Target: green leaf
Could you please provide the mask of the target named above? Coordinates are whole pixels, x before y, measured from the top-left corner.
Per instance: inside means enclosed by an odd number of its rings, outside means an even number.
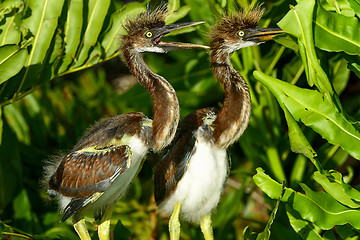
[[[0,68],[1,73],[0,82],[0,105],[5,106],[25,96],[34,90],[36,86],[57,77],[89,67],[114,57],[118,55],[118,36],[123,33],[122,25],[127,16],[132,16],[145,10],[145,3],[132,3],[126,4],[121,13],[113,8],[109,8],[111,0],[96,0],[86,1],[76,0],[67,2],[68,6],[64,7],[64,0],[59,1],[51,0],[27,0],[25,8],[22,1],[8,0],[1,4],[2,8],[0,10],[7,14],[0,24],[0,41],[7,34],[7,30],[16,29],[17,38],[7,38],[6,43],[11,40],[18,45],[19,52],[16,56],[0,54],[4,55],[2,60],[6,60]],[[119,8],[125,5],[118,4]],[[11,83],[5,81],[12,79]],[[22,42],[18,43],[20,38]],[[24,59],[25,63],[21,64]],[[6,28],[5,32],[2,28]]]
[[[318,172],[314,172],[314,180],[320,184],[324,189],[327,192],[335,199],[341,203],[351,208],[359,208],[360,206],[360,205],[355,202],[346,194],[344,189],[339,178],[338,179],[339,176],[335,177],[336,172],[332,172],[331,176],[326,176]],[[341,174],[340,174],[340,178],[342,178]],[[338,172],[337,175],[339,174]]]
[[[341,59],[334,64],[335,65],[334,68],[332,75],[332,76],[333,81],[332,82],[335,90],[338,95],[342,95],[341,94],[346,88],[346,87],[348,84],[350,74],[350,70],[347,68],[346,67],[348,63],[345,59]]]
[[[32,47],[26,66],[34,65],[43,63],[48,49],[49,49],[51,41],[55,32],[58,22],[58,18],[60,15],[64,4],[64,0],[32,0],[28,2],[32,14],[27,18],[23,20],[25,27],[31,31],[31,33],[34,37],[34,41]],[[53,3],[56,2],[56,4]]]
[[[359,0],[346,0],[346,1],[354,11],[355,13],[358,17],[359,19],[360,17],[360,4]]]
[[[72,0],[70,2],[67,14],[67,18],[65,27],[64,32],[64,36],[65,48],[63,56],[62,63],[57,73],[61,73],[67,70],[68,66],[72,63],[76,55],[77,50],[81,39],[81,34],[83,22],[83,10],[84,8],[82,0]]]
[[[32,85],[38,84],[38,79],[35,77],[40,74],[43,69],[44,65],[43,64],[47,55],[49,49],[58,24],[58,19],[61,13],[64,4],[64,0],[58,0],[60,1],[52,0],[31,0],[28,7],[31,11],[31,16],[23,20],[25,27],[34,37],[32,44],[31,50],[25,64],[26,70],[21,80],[17,90],[17,94],[21,94],[22,91],[28,88]],[[53,3],[56,1],[56,4]]]
[[[295,159],[290,176],[290,184],[292,185],[299,182],[302,182],[304,177],[307,165],[307,158],[303,155],[297,155],[297,156]]]
[[[17,9],[23,9],[23,5],[24,5],[23,1],[19,0],[6,0],[0,4],[0,21],[2,21],[4,19],[5,15],[11,13],[15,7],[16,10]]]
[[[252,230],[248,227],[250,226],[246,226],[243,231],[243,238],[246,240],[256,240],[257,234],[253,232],[250,231]]]
[[[0,47],[0,84],[6,81],[15,75],[22,69],[27,58],[28,57],[26,49],[22,49],[20,48],[16,45],[8,45]]]
[[[344,182],[342,175],[338,172],[334,170],[330,171],[331,176],[333,176],[336,181],[341,183],[341,185],[344,190],[345,194],[357,203],[360,204],[360,191],[354,188],[350,185]],[[345,196],[344,197],[345,199]]]
[[[317,169],[321,172],[323,172],[322,166],[316,158],[317,154],[308,141],[306,137],[301,129],[298,124],[283,103],[280,104],[285,114],[286,121],[288,126],[288,133],[290,144],[291,149],[293,152],[302,154],[308,158],[310,159]]]
[[[14,199],[13,205],[14,213],[14,218],[18,220],[25,220],[29,222],[33,221],[32,220],[31,211],[31,205],[30,200],[27,193],[25,189],[23,189]]]
[[[169,0],[167,4],[168,6],[168,10],[171,14],[172,13],[176,11],[180,8],[180,0]]]
[[[254,77],[268,88],[274,95],[280,104],[280,101],[289,111],[296,121],[303,122],[306,126],[310,127],[328,141],[333,144],[339,144],[342,148],[356,159],[360,159],[360,134],[352,123],[351,123],[341,114],[335,109],[333,104],[318,91],[314,90],[303,89],[288,83],[266,75],[258,71],[254,71]]]
[[[327,51],[334,52],[332,51],[338,52],[343,51],[351,55],[359,55],[360,51],[360,23],[358,18],[354,17],[346,17],[342,15],[336,13],[328,12],[321,7],[318,3],[316,6],[316,13],[314,21],[314,33],[315,45],[321,49]]]
[[[105,19],[111,0],[90,0],[88,7],[88,14],[87,25],[82,42],[81,49],[73,67],[75,68],[80,66],[84,64],[89,57],[89,52],[91,48],[95,46],[97,41]]]
[[[0,164],[0,211],[7,208],[8,204],[12,203],[15,195],[19,190],[18,186],[22,175],[22,167],[20,156],[19,142],[14,134],[11,130],[7,125],[5,120],[3,128],[3,134],[5,139],[0,146]]]
[[[312,27],[313,23],[313,13],[315,4],[315,0],[309,0],[307,1],[302,1],[290,10],[282,20],[278,24],[282,29],[298,38],[298,42],[299,50],[301,57],[305,67],[307,78],[308,84],[311,86],[315,85],[322,93],[326,93],[326,97],[333,94],[333,89],[325,73],[321,67],[318,60],[316,55],[313,37],[313,31]]]
[[[344,57],[346,58],[345,59],[349,62],[348,67],[351,71],[353,71],[360,79],[360,57],[358,56],[352,56],[348,55]]]
[[[336,225],[342,225],[347,223],[357,229],[360,229],[360,223],[358,220],[360,217],[360,209],[352,209],[345,206],[340,203],[333,198],[326,192],[314,192],[304,184],[300,184],[306,194],[299,193],[290,188],[285,188],[284,196],[280,200],[285,202],[296,211],[298,212],[303,219],[312,222],[322,229],[327,230],[332,228]],[[274,199],[279,199],[282,192],[281,185],[267,175],[265,173],[263,169],[257,167],[257,174],[253,178],[257,186],[271,198]]]
[[[287,48],[291,49],[296,53],[298,53],[299,52],[299,48],[296,41],[294,41],[293,37],[291,37],[288,35],[283,36],[283,33],[282,35],[278,35],[273,38],[275,42],[276,42],[286,47]]]
[[[358,239],[359,237],[359,233],[355,232],[357,231],[355,230],[348,225],[343,225],[341,226],[336,226],[335,228],[336,232],[340,237],[342,239]],[[350,238],[353,237],[355,238]],[[335,237],[334,239],[336,239]]]
[[[3,128],[3,124],[2,111],[2,107],[0,107],[0,145],[1,147],[2,140]]]
[[[124,226],[120,220],[116,223],[114,230],[114,239],[125,240],[130,238],[131,234],[130,230]]]
[[[110,26],[106,33],[105,32],[104,38],[101,44],[105,52],[105,57],[108,58],[117,53],[119,48],[118,44],[118,39],[119,35],[124,34],[125,34],[125,29],[124,31],[123,24],[125,23],[126,19],[134,16],[142,12],[146,11],[146,9],[143,4],[137,2],[133,2],[133,3],[126,4],[121,10],[115,12],[111,15],[111,19]]]
[[[295,231],[303,238],[301,239],[312,240],[323,240],[323,239],[320,235],[315,229],[314,225],[312,223],[302,219],[300,215],[288,205],[286,205],[286,212],[289,219],[290,224]]]
[[[8,0],[0,4],[0,46],[6,45],[9,44],[15,44],[19,43],[21,37],[21,33],[18,28],[17,24],[17,20],[19,16],[19,13],[23,11],[24,7],[24,3],[22,1],[18,0]],[[4,16],[9,15],[9,18]]]
[[[257,240],[267,240],[269,239],[271,234],[270,230],[276,216],[276,214],[278,210],[280,203],[282,196],[283,198],[284,188],[284,184],[282,184],[282,192],[280,197],[277,201],[275,207],[272,212],[269,219],[263,232],[259,233],[259,234],[256,239]]]
[[[29,128],[24,117],[21,113],[18,108],[16,108],[13,104],[7,106],[3,108],[5,118],[8,124],[14,132],[16,135],[19,141],[24,143],[29,145],[30,141]]]
[[[79,237],[71,229],[59,226],[60,227],[54,227],[45,232],[45,236],[50,239],[76,239]]]
[[[190,6],[186,5],[187,6],[182,6],[178,11],[174,12],[167,17],[166,19],[166,23],[169,24],[173,23],[184,17],[190,12],[191,8]]]

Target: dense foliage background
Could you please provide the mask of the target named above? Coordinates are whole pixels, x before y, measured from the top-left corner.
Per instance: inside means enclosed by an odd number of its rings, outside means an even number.
[[[278,37],[276,41],[238,51],[233,55],[232,64],[250,83],[252,99],[252,115],[249,126],[240,140],[229,149],[232,160],[231,172],[220,204],[213,216],[215,239],[360,239],[360,197],[359,186],[360,134],[359,130],[360,108],[360,36],[359,29],[360,5],[357,0],[311,0],[293,1],[266,1],[263,5],[267,10],[259,25],[263,27],[280,27],[288,33]],[[0,3],[0,132],[2,139],[0,149],[0,239],[77,239],[70,220],[61,223],[55,202],[50,202],[40,183],[44,162],[54,156],[70,150],[86,129],[101,118],[133,111],[140,111],[151,117],[151,100],[146,90],[135,81],[118,57],[117,46],[118,35],[123,33],[122,22],[128,17],[158,5],[158,2],[128,3],[106,0],[5,0]],[[162,55],[146,54],[146,61],[153,70],[168,79],[177,91],[181,107],[181,117],[196,109],[209,106],[221,107],[224,92],[211,73],[207,51],[187,50]],[[168,239],[167,218],[158,215],[153,196],[152,169],[147,162],[126,195],[117,205],[112,220],[114,239]],[[189,33],[168,37],[175,40],[206,44],[209,27],[223,13],[253,6],[259,2],[244,0],[169,0],[169,8],[172,12],[167,22],[206,20],[207,25],[194,28]],[[198,226],[182,222],[182,239],[201,239],[202,235]],[[95,240],[96,221],[89,218],[89,228]]]

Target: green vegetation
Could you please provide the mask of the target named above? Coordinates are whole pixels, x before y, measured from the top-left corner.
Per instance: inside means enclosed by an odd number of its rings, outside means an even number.
[[[297,1],[265,1],[264,6],[267,10],[260,23],[260,27],[280,27],[288,33],[278,37],[272,42],[238,51],[233,55],[232,64],[249,82],[252,99],[252,115],[249,126],[239,141],[229,151],[232,161],[231,172],[218,208],[213,217],[215,239],[360,239],[360,196],[359,187],[360,133],[359,129],[360,109],[360,57],[360,5],[358,0],[305,0]],[[132,111],[140,111],[151,117],[151,101],[146,89],[135,83],[118,57],[117,46],[118,35],[123,33],[122,24],[126,18],[145,10],[147,5],[156,6],[153,2],[123,4],[117,1],[103,0],[5,0],[0,3],[0,132],[2,139],[0,149],[0,239],[77,239],[70,220],[60,223],[56,202],[50,202],[40,183],[44,162],[70,149],[90,125],[102,118]],[[167,78],[176,90],[179,98],[182,118],[195,109],[210,106],[221,107],[224,92],[213,76],[208,61],[208,52],[196,50],[170,52],[166,55],[146,54],[146,61],[153,70]],[[112,221],[114,239],[168,239],[167,219],[158,215],[153,197],[151,165],[145,163],[143,169],[132,185],[126,197],[117,204]],[[187,42],[207,43],[206,33],[220,14],[255,5],[257,1],[239,0],[169,0],[169,9],[173,12],[166,21],[206,21],[207,25],[194,28],[189,33],[168,37]],[[182,222],[182,239],[201,239],[202,235],[198,227]],[[89,217],[89,231],[96,229],[96,222]],[[93,239],[98,238],[93,230]]]

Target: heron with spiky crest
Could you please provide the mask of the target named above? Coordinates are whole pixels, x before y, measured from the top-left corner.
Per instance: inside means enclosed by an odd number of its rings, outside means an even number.
[[[61,222],[72,216],[74,227],[81,239],[91,239],[85,224],[84,214],[88,212],[93,212],[96,219],[100,220],[98,227],[98,235],[100,240],[109,239],[110,229],[110,220],[114,204],[123,196],[126,190],[140,169],[148,151],[159,152],[170,144],[175,134],[179,119],[179,104],[175,91],[165,78],[151,71],[144,61],[142,55],[145,52],[165,53],[172,50],[199,48],[205,49],[209,47],[187,43],[162,42],[161,38],[172,31],[200,24],[204,22],[197,22],[181,23],[166,25],[164,20],[168,15],[166,7],[162,6],[153,11],[142,13],[127,21],[125,25],[126,35],[121,36],[120,47],[124,60],[128,67],[139,83],[145,87],[150,94],[153,102],[153,121],[140,112],[128,113],[112,117],[97,123],[89,129],[74,147],[69,154],[45,167],[45,177],[50,197],[58,197],[60,208],[64,213]]]
[[[170,239],[174,240],[180,238],[180,228],[179,215],[182,219],[199,224],[206,240],[214,239],[211,220],[211,213],[216,207],[219,201],[228,172],[229,165],[226,151],[228,147],[240,138],[247,126],[250,118],[251,108],[251,100],[248,85],[242,76],[233,68],[230,59],[233,52],[245,47],[257,45],[271,39],[274,35],[284,32],[280,29],[264,28],[256,27],[264,11],[259,5],[248,11],[242,11],[236,14],[225,16],[211,29],[210,37],[211,41],[210,46],[210,61],[216,78],[224,88],[225,94],[223,105],[220,111],[214,108],[206,108],[194,111],[184,118],[180,124],[173,142],[170,146],[168,151],[155,167],[154,176],[155,199],[162,213],[171,215],[169,223]]]

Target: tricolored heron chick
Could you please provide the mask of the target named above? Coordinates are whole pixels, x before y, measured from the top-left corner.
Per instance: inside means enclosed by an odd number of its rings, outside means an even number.
[[[86,227],[84,217],[84,212],[93,211],[96,219],[100,219],[98,230],[99,239],[109,239],[110,218],[112,211],[112,207],[122,196],[140,169],[146,153],[150,150],[158,152],[168,145],[173,139],[179,120],[179,104],[173,87],[162,77],[151,71],[145,63],[142,57],[143,52],[150,52],[165,53],[170,50],[197,48],[209,48],[204,46],[187,43],[176,43],[164,42],[160,40],[163,36],[175,30],[199,24],[204,22],[195,22],[166,25],[165,20],[167,13],[166,8],[162,7],[152,12],[143,13],[132,19],[127,21],[125,27],[127,34],[121,37],[121,49],[125,62],[140,84],[146,87],[152,98],[153,104],[153,120],[138,112],[124,114],[112,117],[96,124],[90,128],[70,152],[57,163],[46,168],[50,196],[58,197],[61,209],[64,213],[62,221],[72,216],[74,227],[81,239],[91,239]]]
[[[162,213],[172,214],[169,223],[170,239],[179,239],[180,233],[179,215],[185,220],[199,224],[206,240],[213,239],[213,234],[211,220],[211,213],[216,207],[219,201],[228,172],[229,165],[226,150],[229,146],[239,139],[248,125],[251,108],[251,101],[248,86],[245,80],[231,65],[230,58],[233,52],[242,48],[257,45],[272,38],[276,34],[284,32],[279,29],[270,29],[258,28],[257,25],[264,11],[259,6],[248,12],[242,12],[229,16],[224,16],[212,29],[210,34],[211,42],[210,47],[211,51],[210,60],[216,77],[223,87],[225,92],[225,98],[220,112],[213,108],[205,108],[193,112],[182,120],[169,151],[164,156],[155,168],[154,179],[155,199]]]

